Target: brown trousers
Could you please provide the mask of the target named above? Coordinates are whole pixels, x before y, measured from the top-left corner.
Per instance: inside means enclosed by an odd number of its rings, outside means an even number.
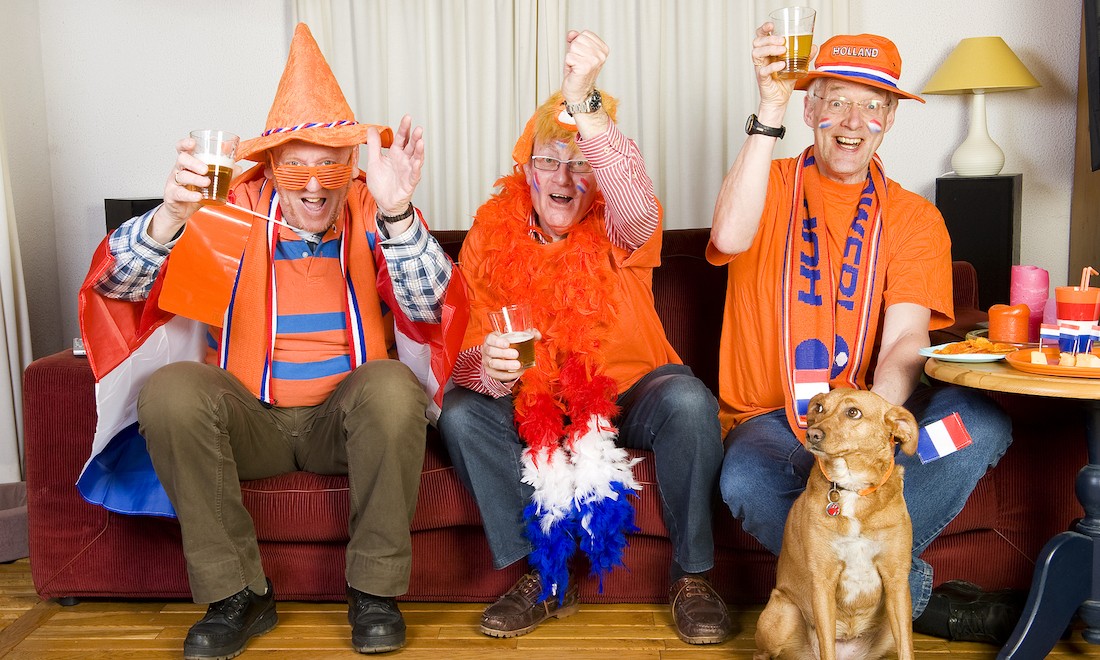
[[[219,367],[193,362],[172,363],[155,372],[141,391],[138,405],[139,429],[146,439],[154,468],[178,514],[192,593],[197,604],[221,600],[251,585],[262,585],[264,578],[253,521],[242,503],[240,482],[300,470],[324,474],[346,474],[349,478],[350,515],[345,578],[355,589],[380,596],[399,596],[407,591],[411,570],[410,522],[414,512],[424,455],[427,396],[408,367],[395,360],[368,361],[347,376],[325,402],[317,406],[289,408],[266,407],[232,375]]]

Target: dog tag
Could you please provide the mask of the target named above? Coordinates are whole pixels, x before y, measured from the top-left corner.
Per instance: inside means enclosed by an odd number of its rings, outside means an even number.
[[[836,517],[840,515],[841,511],[841,507],[839,502],[840,494],[835,484],[833,484],[827,496],[828,500],[825,510],[826,514],[831,517]]]

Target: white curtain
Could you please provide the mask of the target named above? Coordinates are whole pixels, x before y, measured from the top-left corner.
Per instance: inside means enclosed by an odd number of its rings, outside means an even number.
[[[773,0],[468,0],[294,0],[292,18],[309,24],[359,120],[395,126],[405,112],[425,128],[427,158],[422,182],[414,200],[434,228],[468,228],[478,206],[489,196],[494,180],[512,170],[511,149],[534,108],[560,85],[565,33],[570,29],[593,29],[612,51],[599,78],[599,87],[619,98],[618,124],[639,145],[665,211],[666,228],[709,227],[717,191],[743,140],[745,118],[757,108],[758,98],[749,57],[754,30],[778,4]],[[803,0],[817,9],[816,41],[847,30],[848,0]],[[786,139],[781,142],[777,156],[793,155],[812,142],[811,132],[802,124],[800,94],[788,110]]]
[[[22,403],[22,373],[31,360],[31,346],[28,314],[13,201],[11,197],[11,176],[3,128],[4,120],[0,109],[0,327],[4,333],[0,340],[0,483],[22,482],[23,430]]]

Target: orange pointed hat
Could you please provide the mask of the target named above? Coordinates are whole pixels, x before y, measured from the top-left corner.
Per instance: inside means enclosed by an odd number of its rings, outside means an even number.
[[[306,24],[298,23],[290,47],[289,55],[262,136],[242,141],[238,148],[237,159],[261,161],[263,152],[289,141],[298,140],[329,147],[346,147],[364,143],[371,124],[358,123],[329,66]],[[393,142],[392,130],[386,126],[374,125],[380,133],[382,146],[387,148]]]

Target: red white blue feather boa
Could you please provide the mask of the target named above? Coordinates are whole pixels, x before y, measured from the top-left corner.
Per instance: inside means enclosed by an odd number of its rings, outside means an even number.
[[[610,261],[611,246],[604,227],[604,203],[601,195],[590,213],[567,235],[565,250],[548,259],[547,249],[529,236],[529,221],[532,211],[529,188],[521,170],[496,182],[502,189],[479,209],[472,231],[485,254],[480,271],[469,278],[484,283],[474,301],[474,313],[484,317],[487,310],[509,303],[527,303],[544,339],[536,345],[536,366],[526,371],[514,390],[516,427],[527,446],[522,458],[522,479],[535,490],[525,512],[526,530],[533,547],[528,563],[540,574],[545,597],[563,597],[569,581],[569,562],[578,549],[587,554],[592,573],[601,577],[620,564],[629,533],[636,531],[633,506],[625,496],[641,488],[632,475],[633,459],[614,443],[618,432],[611,422],[617,413],[617,384],[603,373],[602,339],[615,312],[611,294],[619,289]]]

